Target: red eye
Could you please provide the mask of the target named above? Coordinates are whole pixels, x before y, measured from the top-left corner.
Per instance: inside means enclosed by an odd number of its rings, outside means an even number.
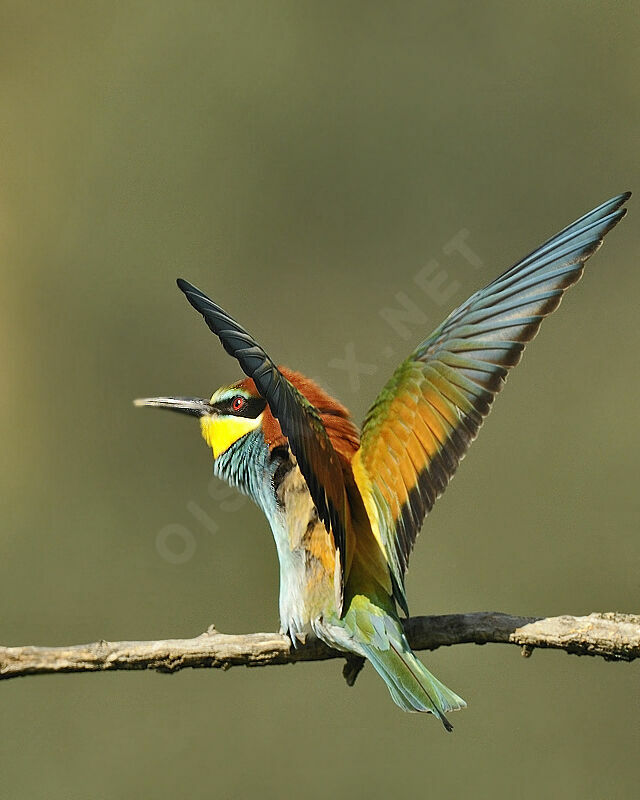
[[[231,405],[234,412],[239,412],[245,407],[246,403],[246,399],[241,396],[236,396],[231,400]]]

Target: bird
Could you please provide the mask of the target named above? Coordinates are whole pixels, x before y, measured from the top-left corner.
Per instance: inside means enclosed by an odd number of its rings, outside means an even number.
[[[629,191],[608,200],[558,233],[463,302],[398,366],[369,409],[360,431],[345,406],[300,372],[276,364],[251,334],[203,292],[182,278],[176,284],[245,374],[241,380],[217,389],[209,398],[161,396],[136,400],[134,404],[172,410],[198,418],[201,434],[212,453],[214,474],[252,499],[265,514],[275,540],[280,569],[279,610],[281,629],[296,647],[313,636],[357,661],[367,659],[384,681],[394,702],[405,711],[432,713],[450,731],[448,713],[466,707],[465,701],[433,675],[411,650],[400,616],[409,614],[405,585],[409,556],[427,514],[444,491],[491,408],[511,369],[520,361],[525,345],[535,337],[543,319],[558,307],[565,291],[581,278],[585,262],[601,245],[604,237],[625,215]]]

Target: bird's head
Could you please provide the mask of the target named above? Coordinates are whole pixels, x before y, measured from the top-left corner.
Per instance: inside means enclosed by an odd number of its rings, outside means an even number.
[[[199,418],[201,433],[216,459],[242,438],[254,431],[260,431],[269,450],[288,445],[288,441],[265,399],[260,395],[252,378],[246,378],[233,384],[221,387],[215,391],[209,399],[164,396],[139,399],[134,401],[134,405],[162,408]],[[349,458],[358,445],[358,432],[350,419],[348,410],[329,395],[312,380],[280,364],[278,370],[318,412],[337,450]]]
[[[213,452],[214,458],[218,458],[240,439],[250,433],[262,428],[266,402],[258,393],[253,382],[249,378],[234,384],[218,388],[209,399],[204,399],[185,397],[154,397],[135,400],[135,405],[162,408],[199,418],[202,436]]]

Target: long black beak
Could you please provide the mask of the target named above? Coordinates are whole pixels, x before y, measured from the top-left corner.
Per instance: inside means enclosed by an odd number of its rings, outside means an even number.
[[[134,406],[145,406],[162,408],[198,417],[208,415],[213,413],[213,409],[207,400],[196,398],[172,397],[155,397],[153,398],[143,398],[134,400]]]

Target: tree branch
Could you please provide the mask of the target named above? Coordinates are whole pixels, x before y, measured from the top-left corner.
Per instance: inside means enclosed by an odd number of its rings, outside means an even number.
[[[285,635],[265,633],[231,635],[219,633],[213,627],[196,638],[149,641],[98,642],[64,647],[0,647],[0,679],[36,674],[148,669],[170,673],[186,668],[228,668],[239,665],[261,666],[346,657],[345,678],[352,685],[361,667],[361,660],[335,651],[315,639],[295,649]],[[630,661],[640,657],[640,616],[616,613],[595,613],[580,617],[565,616],[542,618],[520,617],[494,612],[415,617],[404,621],[407,635],[414,650],[432,650],[442,646],[466,643],[500,643],[521,646],[524,655],[530,655],[534,648],[553,648],[579,655],[600,656],[607,660]]]

